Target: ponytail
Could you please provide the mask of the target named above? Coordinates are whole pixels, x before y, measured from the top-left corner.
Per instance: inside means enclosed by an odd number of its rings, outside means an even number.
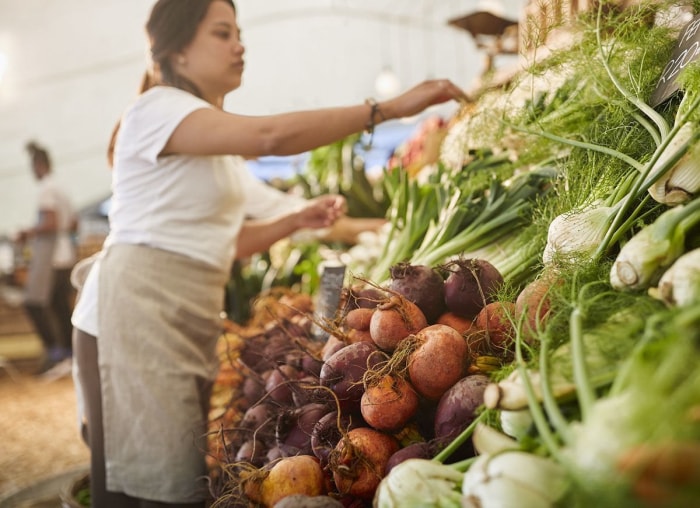
[[[158,74],[157,70],[150,70],[150,69],[143,73],[139,89],[139,94],[143,93],[149,89],[159,84]],[[112,168],[114,163],[114,153],[116,140],[120,127],[121,122],[119,119],[113,128],[108,145],[107,154],[107,158],[109,167]]]
[[[31,140],[27,142],[25,147],[28,152],[33,163],[40,163],[50,169],[51,165],[50,157],[48,151],[34,140]]]

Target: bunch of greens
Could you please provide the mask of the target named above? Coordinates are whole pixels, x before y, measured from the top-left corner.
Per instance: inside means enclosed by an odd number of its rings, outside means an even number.
[[[441,164],[423,183],[402,172],[393,172],[385,178],[392,200],[388,215],[390,225],[381,255],[369,274],[370,280],[382,282],[388,279],[390,267],[400,262],[409,262],[417,265],[438,266],[453,257],[478,252],[486,257],[484,249],[493,246],[493,252],[499,242],[511,241],[528,222],[528,216],[537,201],[546,195],[557,172],[554,164],[546,164],[517,173],[518,166],[507,158],[485,151],[468,163],[460,173],[451,172]],[[514,272],[527,272],[538,259],[529,252],[512,245],[507,254],[493,264],[506,264],[511,255],[518,256],[512,267]]]

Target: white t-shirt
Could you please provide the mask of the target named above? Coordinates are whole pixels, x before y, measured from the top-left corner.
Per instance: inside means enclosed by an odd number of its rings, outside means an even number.
[[[71,226],[75,218],[75,211],[71,202],[68,196],[60,187],[50,173],[42,177],[38,183],[38,187],[37,206],[40,211],[53,211],[56,217],[57,235],[52,260],[54,268],[69,268],[76,262],[76,254],[74,245],[70,235]]]
[[[235,241],[245,217],[270,217],[293,210],[304,202],[302,198],[286,194],[264,183],[251,174],[242,158],[235,156],[219,156],[159,155],[178,124],[189,114],[197,109],[213,107],[208,103],[178,88],[158,86],[146,91],[127,110],[123,118],[116,144],[112,186],[113,194],[110,212],[110,233],[105,242],[105,248],[116,243],[145,244],[185,255],[228,270],[235,256]],[[83,287],[72,317],[73,326],[93,335],[98,335],[97,300],[98,261],[91,269]]]

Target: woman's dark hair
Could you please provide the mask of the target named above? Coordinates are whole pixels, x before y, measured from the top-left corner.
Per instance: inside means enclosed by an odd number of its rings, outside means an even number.
[[[233,0],[158,0],[152,9],[146,25],[146,30],[150,43],[150,54],[152,62],[152,68],[144,74],[140,88],[140,94],[158,84],[165,84],[185,90],[201,98],[201,93],[194,83],[180,75],[173,69],[171,57],[184,49],[193,39],[199,25],[205,16],[210,5],[215,1],[223,1],[231,5],[235,12],[236,8]],[[113,166],[114,147],[121,123],[117,122],[111,134],[107,153],[109,166]]]
[[[41,146],[35,141],[30,141],[26,143],[26,148],[30,156],[31,160],[33,164],[39,163],[49,168],[51,167],[51,162],[49,154],[47,150]]]
[[[224,1],[232,6],[235,12],[235,6],[232,0],[158,0],[153,8],[146,25],[146,29],[150,43],[150,52],[155,72],[160,75],[160,79],[163,83],[186,90],[198,96],[202,96],[195,85],[175,72],[172,66],[172,55],[180,52],[191,42],[194,37],[199,24],[205,16],[210,4],[215,1]]]

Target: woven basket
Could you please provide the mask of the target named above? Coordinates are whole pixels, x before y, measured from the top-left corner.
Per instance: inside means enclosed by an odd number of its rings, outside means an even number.
[[[85,474],[78,478],[64,489],[60,494],[61,504],[61,508],[87,508],[78,502],[77,496],[80,491],[89,487],[89,475]]]

